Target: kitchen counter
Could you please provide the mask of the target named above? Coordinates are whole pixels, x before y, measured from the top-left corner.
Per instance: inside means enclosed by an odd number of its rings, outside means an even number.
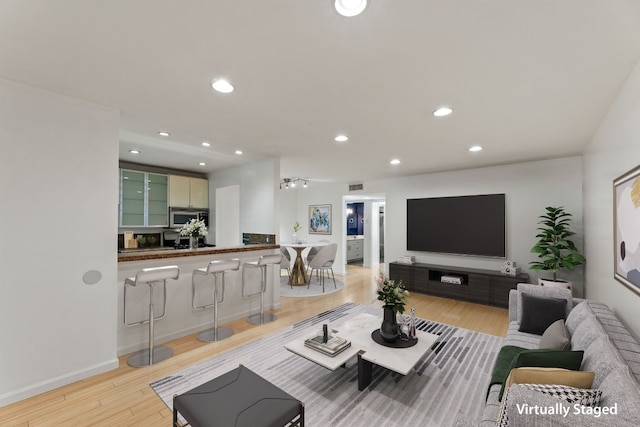
[[[127,249],[126,252],[118,254],[118,262],[124,262],[148,260],[175,258],[209,255],[214,255],[254,251],[261,250],[278,249],[280,245],[270,244],[250,244],[231,247],[218,248],[216,247],[207,247],[199,248],[194,250],[190,249],[170,249],[164,248],[156,250],[150,249]]]
[[[213,326],[213,308],[198,310],[192,309],[192,289],[195,288],[197,305],[207,305],[213,302],[213,276],[196,276],[196,283],[192,282],[192,274],[195,269],[206,268],[210,261],[238,258],[242,264],[257,261],[261,255],[280,254],[280,245],[270,244],[251,244],[231,247],[205,247],[194,250],[186,249],[164,249],[156,250],[146,249],[118,254],[118,338],[118,356],[148,347],[148,323],[129,327],[124,326],[124,282],[126,278],[135,276],[138,271],[144,268],[177,265],[180,270],[179,279],[166,281],[167,298],[166,317],[154,323],[156,344],[161,343],[207,329]],[[218,305],[220,325],[260,312],[260,296],[245,298],[242,293],[243,272],[241,266],[239,270],[225,273],[225,301]],[[149,286],[136,286],[127,288],[127,311],[130,323],[148,318],[149,304]],[[266,310],[277,309],[280,305],[279,265],[268,268],[268,277],[267,290],[264,297]],[[246,270],[247,294],[257,292],[260,288],[260,269],[251,268]],[[160,300],[163,292],[159,291],[154,294],[156,315],[159,315],[162,308]]]

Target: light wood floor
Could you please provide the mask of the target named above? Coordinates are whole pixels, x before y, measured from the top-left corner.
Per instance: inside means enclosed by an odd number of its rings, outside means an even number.
[[[200,343],[193,334],[164,344],[174,348],[174,357],[153,366],[144,368],[131,368],[126,363],[126,356],[121,357],[118,369],[68,385],[0,409],[0,425],[4,427],[31,426],[171,426],[172,413],[149,386],[150,382],[283,327],[312,316],[346,302],[371,304],[376,298],[374,280],[378,270],[348,265],[346,275],[340,279],[346,283],[343,291],[323,296],[308,298],[282,298],[280,309],[275,312],[279,318],[274,322],[263,325],[251,325],[243,319],[227,324],[237,332],[228,339],[215,343]],[[418,317],[426,318],[440,322],[499,336],[505,336],[508,325],[508,310],[417,294],[411,294],[407,307],[415,306]]]

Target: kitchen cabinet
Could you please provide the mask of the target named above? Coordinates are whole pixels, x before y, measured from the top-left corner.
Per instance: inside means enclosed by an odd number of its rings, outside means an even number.
[[[347,239],[347,262],[361,260],[363,259],[364,249],[364,239]]]
[[[208,208],[208,180],[199,178],[175,175],[169,175],[169,206],[174,207]]]
[[[120,180],[120,226],[168,226],[168,175],[121,169]]]

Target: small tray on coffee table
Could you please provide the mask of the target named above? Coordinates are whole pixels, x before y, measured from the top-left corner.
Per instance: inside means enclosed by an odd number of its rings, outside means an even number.
[[[406,340],[403,340],[399,338],[393,342],[388,342],[383,339],[378,328],[371,333],[371,337],[373,341],[381,345],[392,348],[407,348],[412,347],[417,344],[418,340],[417,338],[410,338]]]

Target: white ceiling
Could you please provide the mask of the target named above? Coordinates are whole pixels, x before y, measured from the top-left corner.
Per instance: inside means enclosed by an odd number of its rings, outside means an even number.
[[[121,159],[201,172],[267,157],[281,158],[281,177],[303,177],[315,181],[359,182],[363,180],[580,154],[640,56],[640,0],[371,0],[363,15],[347,19],[334,12],[332,0],[55,0],[0,0],[0,77],[117,108],[121,111]],[[235,93],[224,95],[213,91],[208,84],[216,77],[227,77],[236,87]],[[455,108],[453,116],[435,119],[430,113],[443,103]],[[349,134],[350,141],[341,145],[332,140],[339,133]],[[483,144],[485,151],[471,154],[466,149],[473,144]],[[172,132],[168,139],[157,136],[159,129]],[[136,147],[143,152],[135,158],[128,151]],[[393,157],[403,161],[398,167],[388,164]],[[211,142],[210,149],[200,146],[202,140]],[[234,155],[236,148],[245,151],[243,156]]]

